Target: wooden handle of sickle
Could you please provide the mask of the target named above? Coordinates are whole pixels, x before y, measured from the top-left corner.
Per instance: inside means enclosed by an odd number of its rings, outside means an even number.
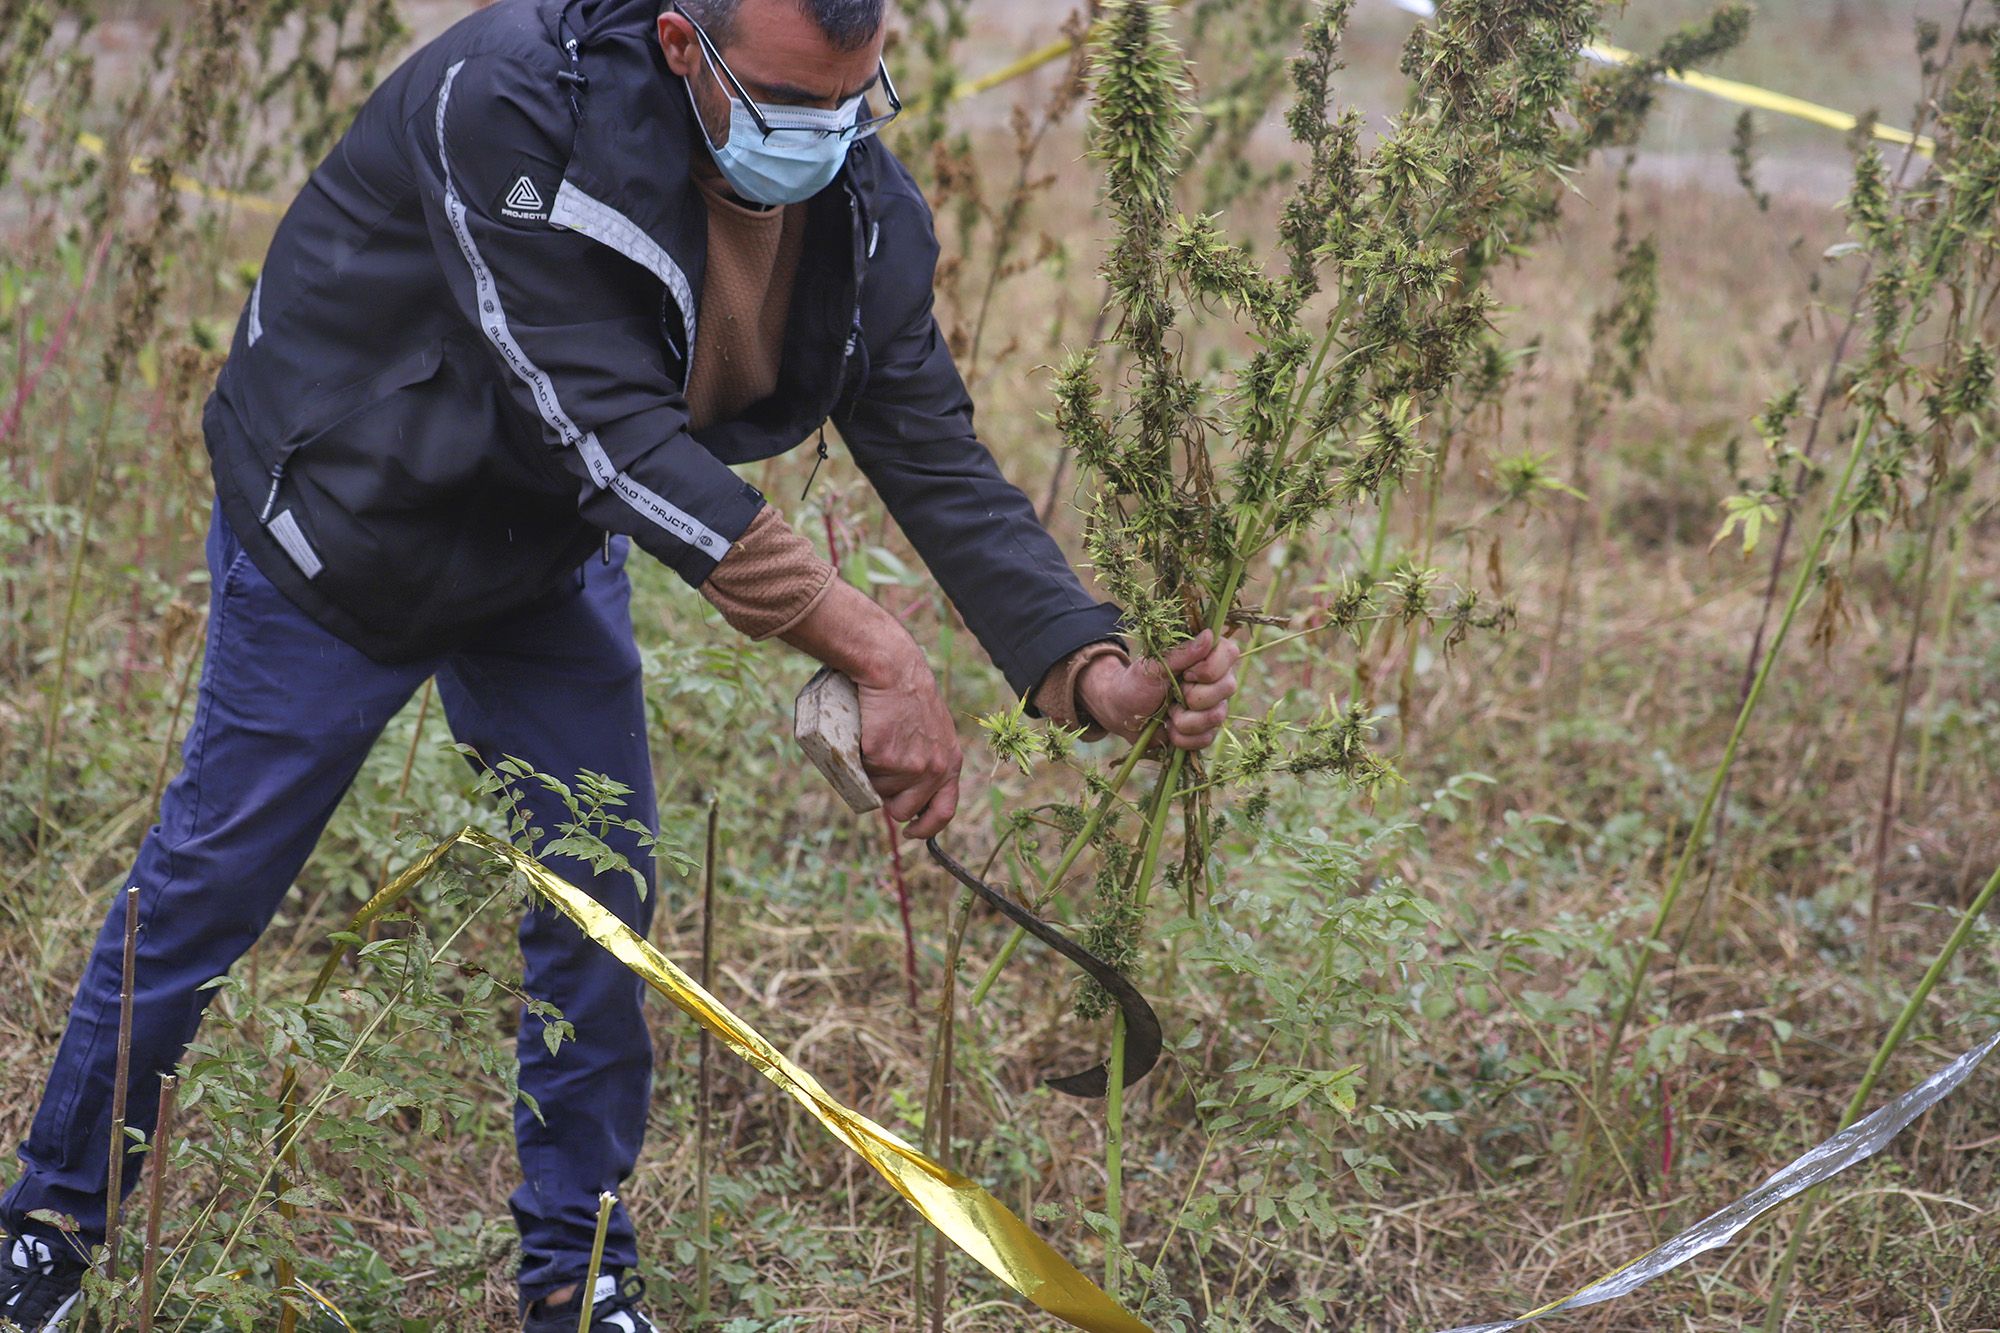
[[[861,751],[861,713],[857,688],[845,674],[823,666],[800,691],[795,702],[794,734],[802,750],[853,811],[861,814],[880,808],[881,802],[863,765]]]

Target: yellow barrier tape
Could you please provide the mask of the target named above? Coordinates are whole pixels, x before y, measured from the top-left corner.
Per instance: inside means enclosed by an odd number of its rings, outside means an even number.
[[[1078,46],[1080,40],[1066,37],[1052,42],[998,69],[960,85],[952,91],[952,101],[960,101],[976,96],[1029,73],[1069,54]]]
[[[1852,114],[1746,83],[1692,71],[1668,71],[1664,80],[1732,103],[1784,115],[1851,133],[1861,122]],[[1086,37],[1064,37],[1053,41],[1001,67],[954,87],[949,100],[956,102],[975,97],[1028,74],[1073,52]],[[175,189],[229,204],[263,216],[281,216],[286,205],[265,197],[230,190],[175,172],[171,180]],[[1869,132],[1879,140],[1909,146],[1927,157],[1934,155],[1935,143],[1930,137],[1873,122]],[[1639,58],[1633,52],[1608,44],[1593,44],[1584,48],[1584,55],[1603,63],[1625,65]],[[84,130],[76,135],[75,143],[86,152],[101,159],[110,151],[104,138]],[[1397,8],[1422,17],[1435,16],[1432,0],[1390,0]],[[32,119],[47,125],[46,113],[25,99],[19,106]],[[133,173],[149,173],[152,160],[137,155],[129,161]],[[1169,7],[1177,7],[1184,0],[1169,0]]]
[[[613,956],[788,1095],[873,1168],[929,1222],[988,1271],[1043,1310],[1088,1333],[1148,1333],[1152,1331],[1068,1263],[993,1196],[971,1180],[933,1160],[886,1129],[833,1099],[814,1077],[796,1065],[643,938],[589,896],[502,839],[469,827],[433,847],[380,891],[357,915],[364,922],[383,912],[429,874],[454,846],[464,845],[509,863],[542,896]]]
[[[1750,84],[1697,72],[1669,70],[1662,75],[1664,80],[1732,103],[1797,118],[1848,133],[1861,123],[1852,114]],[[1870,133],[1879,140],[1910,146],[1927,157],[1935,151],[1935,141],[1904,130],[1873,123]],[[1628,65],[1641,58],[1633,52],[1609,44],[1597,43],[1584,46],[1582,55],[1603,64]],[[1388,0],[1394,7],[1422,18],[1435,18],[1435,0]]]
[[[338,1305],[323,1293],[302,1279],[296,1279],[290,1284],[290,1288],[305,1296],[322,1311],[333,1319],[345,1333],[357,1333],[351,1322]],[[229,1280],[239,1282],[247,1280],[253,1270],[245,1266],[230,1272],[226,1275]]]
[[[1852,132],[1862,122],[1850,113],[1742,82],[1693,71],[1667,71],[1664,80],[1734,104],[1792,117],[1844,132]],[[1930,137],[1915,135],[1911,131],[1874,123],[1869,127],[1873,138],[1910,147],[1927,157],[1934,154],[1936,144]],[[1640,58],[1629,50],[1602,43],[1585,47],[1585,55],[1608,64],[1627,65]]]
[[[175,172],[169,178],[174,189],[222,202],[265,216],[280,216],[285,206],[265,197],[238,192],[215,186],[183,173]],[[110,149],[105,139],[92,132],[79,130],[73,142],[86,153],[101,160],[108,157]],[[50,123],[46,111],[23,98],[18,105],[28,118],[46,126]],[[148,175],[152,170],[152,158],[134,155],[129,162],[129,169],[136,175]]]
[[[333,1318],[345,1333],[355,1333],[354,1327],[339,1307],[321,1292],[303,1280],[296,1280],[294,1285],[322,1310]]]

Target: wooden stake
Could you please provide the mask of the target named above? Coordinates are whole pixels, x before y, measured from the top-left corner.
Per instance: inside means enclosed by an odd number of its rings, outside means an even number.
[[[122,1181],[134,999],[134,981],[139,913],[139,886],[133,885],[126,890],[120,1000],[120,1023],[117,1038],[107,1179],[106,1236],[106,1281],[115,1285],[119,1269],[120,1227],[123,1199]]]
[[[710,1310],[712,1219],[709,1195],[711,1106],[712,1102],[711,1035],[704,1027],[698,1037],[696,1204],[700,1240],[697,1247],[695,1309],[697,1327],[705,1322]],[[713,988],[713,900],[719,853],[719,800],[712,795],[708,811],[703,886],[700,949],[700,983],[705,991]]]
[[[150,1172],[144,1246],[141,1261],[141,1284],[140,1333],[151,1333],[154,1321],[156,1272],[160,1236],[162,1204],[176,1103],[177,1079],[172,1075],[161,1078],[158,1115],[149,1150]]]

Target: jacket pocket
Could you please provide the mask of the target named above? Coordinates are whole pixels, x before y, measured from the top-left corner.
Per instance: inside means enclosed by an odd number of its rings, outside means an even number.
[[[395,393],[423,383],[437,375],[444,361],[444,342],[439,339],[375,373],[320,398],[304,415],[304,423],[287,433],[269,467],[270,483],[259,521],[269,522],[288,468],[301,451]]]

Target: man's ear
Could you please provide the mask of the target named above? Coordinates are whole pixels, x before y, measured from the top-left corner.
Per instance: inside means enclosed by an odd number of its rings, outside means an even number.
[[[698,70],[700,62],[699,44],[690,21],[684,16],[669,9],[661,12],[657,19],[657,34],[668,66],[676,74],[689,79]]]

